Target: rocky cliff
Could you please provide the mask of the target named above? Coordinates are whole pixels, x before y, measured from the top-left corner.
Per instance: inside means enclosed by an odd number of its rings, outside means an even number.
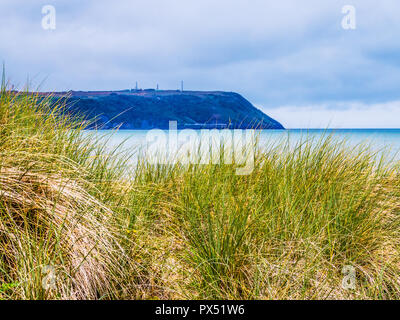
[[[101,91],[85,92],[79,91],[63,92],[52,94],[56,97],[68,95],[67,104],[71,112],[82,114],[89,118],[97,118],[93,126],[108,129],[114,128],[118,126],[122,129],[150,129],[154,128],[167,129],[170,121],[177,121],[178,129],[192,128],[196,129],[209,128],[237,128],[244,129],[251,128],[274,129],[283,129],[282,125],[256,108],[247,100],[237,93],[216,91],[212,92],[198,91],[175,91],[167,90],[163,91],[147,90],[124,90],[122,91]]]

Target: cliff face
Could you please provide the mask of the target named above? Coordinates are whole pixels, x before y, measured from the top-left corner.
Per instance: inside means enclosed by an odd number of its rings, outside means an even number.
[[[246,129],[251,128],[274,129],[283,129],[282,125],[259,110],[239,94],[231,92],[167,91],[141,90],[124,90],[126,91],[102,92],[70,92],[67,101],[70,110],[74,113],[84,114],[89,118],[97,118],[95,126],[108,129],[118,126],[122,129],[150,129],[155,128],[168,129],[169,121],[177,121],[179,129],[191,128],[195,129],[210,128],[235,128]],[[56,93],[55,96],[62,95],[67,93]]]

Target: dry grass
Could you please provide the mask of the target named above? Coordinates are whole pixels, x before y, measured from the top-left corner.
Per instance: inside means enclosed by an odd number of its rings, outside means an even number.
[[[130,173],[126,164],[129,154],[123,154],[117,149],[111,152],[97,134],[82,134],[81,119],[71,119],[63,106],[53,100],[24,94],[14,95],[3,88],[0,100],[0,292],[1,299],[167,299],[205,298],[217,299],[400,299],[400,230],[399,226],[400,194],[399,163],[384,161],[365,148],[349,149],[346,144],[327,136],[319,141],[304,141],[291,150],[284,144],[269,147],[257,155],[255,168],[249,176],[236,176],[234,165],[152,166],[144,160]],[[356,288],[348,291],[342,288],[342,267],[352,265],[357,273]],[[54,267],[56,278],[55,286],[46,286],[48,275],[46,266]]]

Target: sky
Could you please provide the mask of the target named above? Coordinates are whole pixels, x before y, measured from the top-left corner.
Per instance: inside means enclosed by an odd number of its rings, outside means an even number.
[[[400,128],[400,0],[281,0],[277,1],[261,0],[121,0],[107,1],[99,0],[77,1],[0,0],[0,59],[5,62],[8,80],[18,88],[23,88],[27,82],[43,91],[86,90],[115,90],[133,88],[136,82],[143,88],[178,89],[182,79],[186,90],[221,90],[238,92],[267,114],[273,117],[288,128]],[[43,19],[48,22],[48,11],[41,11],[46,4],[55,8],[55,28],[43,27]],[[343,20],[348,23],[348,12],[342,13],[343,7],[351,5],[355,10],[352,28],[343,28]]]

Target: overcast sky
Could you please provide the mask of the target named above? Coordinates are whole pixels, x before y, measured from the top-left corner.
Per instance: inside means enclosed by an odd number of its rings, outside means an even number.
[[[13,84],[23,88],[28,76],[34,86],[41,84],[41,90],[53,91],[68,90],[108,90],[132,88],[137,80],[140,88],[154,88],[158,82],[160,89],[177,89],[183,79],[187,90],[215,90],[236,91],[287,127],[400,127],[400,0],[394,0],[278,0],[152,0],[76,1],[0,0],[0,59],[6,62],[7,76]],[[46,30],[42,28],[43,5],[53,5],[56,10],[56,30]],[[351,4],[356,10],[356,29],[342,29],[342,8]]]

